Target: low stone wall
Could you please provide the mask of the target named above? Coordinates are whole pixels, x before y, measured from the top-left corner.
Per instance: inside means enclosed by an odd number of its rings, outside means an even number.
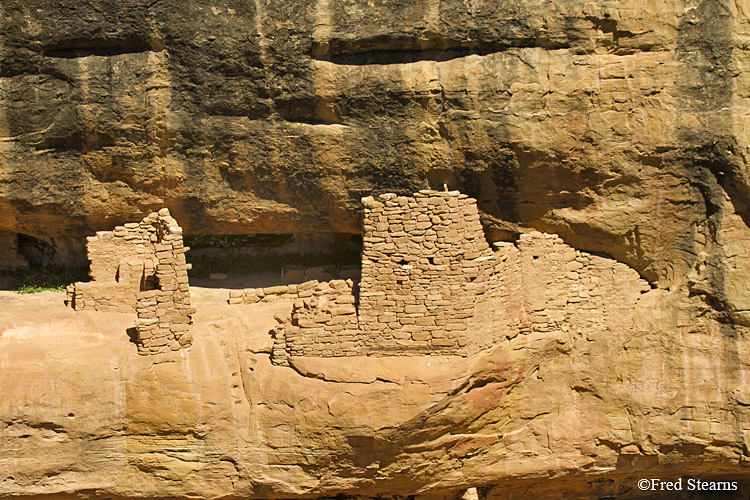
[[[358,266],[350,265],[338,266],[332,275],[328,272],[332,266],[321,266],[309,268],[305,268],[301,266],[295,266],[285,267],[282,271],[281,278],[282,284],[297,284],[309,281],[330,281],[334,279],[351,279],[358,282],[361,276],[361,272]]]
[[[356,306],[355,285],[352,280],[334,280],[330,282],[317,283],[314,288],[308,288],[299,294],[293,305],[291,315],[277,318],[281,325],[274,330],[274,345],[273,356],[276,363],[285,365],[287,356],[335,357],[354,356],[361,352],[363,347],[359,329]]]
[[[252,288],[230,291],[228,303],[232,305],[249,304],[260,302],[271,302],[283,298],[291,299],[309,296],[305,293],[322,282],[336,281],[319,268],[287,268],[282,274],[282,280],[298,282],[268,287]],[[360,282],[361,272],[360,267],[347,265],[340,267],[337,273],[339,281],[349,279],[355,282]],[[306,277],[315,277],[315,279],[309,279],[301,281]]]
[[[104,312],[127,312],[134,311],[136,306],[136,294],[144,286],[142,282],[144,276],[151,276],[154,272],[154,261],[143,257],[128,257],[120,259],[116,269],[115,280],[109,280],[85,282],[79,282],[69,285],[66,289],[69,304],[77,311],[86,310],[92,310]]]
[[[229,298],[228,302],[230,305],[245,304],[251,304],[261,302],[271,302],[281,299],[292,299],[309,297],[313,295],[315,287],[320,284],[316,279],[299,284],[282,285],[260,288],[251,288],[239,290],[233,290],[229,292]]]

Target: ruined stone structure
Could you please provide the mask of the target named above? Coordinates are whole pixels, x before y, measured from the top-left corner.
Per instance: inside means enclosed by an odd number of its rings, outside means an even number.
[[[522,235],[516,243],[504,242],[495,243],[492,271],[479,290],[472,316],[468,319],[468,327],[477,340],[471,346],[472,352],[492,346],[504,338],[511,339],[519,335],[527,335],[530,341],[555,332],[560,335],[582,335],[586,337],[603,332],[633,327],[635,306],[642,294],[652,289],[631,267],[610,258],[574,249],[556,235],[533,231]]]
[[[165,209],[158,214],[159,239],[154,246],[155,268],[154,289],[137,292],[137,313],[138,317],[136,325],[138,350],[140,354],[153,354],[170,350],[177,350],[190,344],[192,339],[189,330],[192,314],[195,312],[191,305],[187,270],[192,266],[186,262],[184,253],[188,250],[183,244],[182,231]]]
[[[463,356],[494,344],[501,338],[554,331],[566,332],[571,324],[606,330],[615,322],[628,321],[639,295],[651,288],[632,268],[611,259],[575,250],[556,235],[533,232],[522,235],[516,243],[498,242],[493,251],[484,239],[475,200],[457,192],[425,190],[410,197],[388,194],[365,198],[362,280],[356,285],[351,280],[273,287],[265,291],[231,291],[229,303],[249,303],[287,295],[296,299],[289,317],[276,317],[281,324],[274,330],[273,361],[285,366],[291,356],[319,357],[442,354]]]
[[[290,299],[305,298],[313,295],[313,292],[320,282],[316,280],[311,280],[298,284],[281,285],[259,288],[253,288],[238,290],[233,290],[229,292],[229,298],[228,302],[230,305],[243,304],[249,304],[261,302],[272,302],[281,298]]]
[[[475,200],[456,191],[446,192],[423,190],[412,197],[398,196],[392,193],[381,195],[379,202],[370,197],[364,199],[364,230],[361,279],[358,292],[351,281],[340,280],[317,285],[308,297],[301,297],[295,302],[290,323],[275,329],[274,360],[281,364],[286,362],[285,354],[292,356],[325,356],[445,354],[467,355],[467,320],[472,316],[479,289],[491,276],[493,253],[484,237]]]
[[[136,328],[139,353],[145,354],[161,352],[189,344],[188,331],[193,311],[191,307],[187,272],[191,265],[187,264],[184,253],[189,249],[183,245],[182,229],[165,207],[158,212],[151,213],[139,223],[128,223],[111,231],[102,231],[87,239],[87,254],[90,261],[91,282],[77,282],[68,286],[68,302],[76,311],[87,310],[118,312],[137,311],[138,319]]]
[[[490,268],[493,254],[484,237],[475,200],[456,191],[446,192],[424,190],[411,198],[389,194],[381,195],[381,202],[370,198],[364,199],[364,232],[359,314],[364,346],[368,352],[465,354],[467,322],[472,313],[477,294],[475,281]]]
[[[317,283],[314,287],[307,287],[297,293],[298,297],[294,302],[291,315],[277,318],[282,325],[274,329],[274,346],[272,355],[274,363],[287,366],[289,356],[313,356],[330,357],[353,356],[361,354],[363,349],[362,337],[358,321],[355,303],[356,297],[353,290],[354,284],[352,280],[334,280],[330,282]]]

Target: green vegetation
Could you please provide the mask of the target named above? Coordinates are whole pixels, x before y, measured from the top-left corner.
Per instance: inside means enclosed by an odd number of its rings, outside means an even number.
[[[49,267],[38,267],[27,269],[20,269],[0,272],[0,277],[5,277],[12,278],[17,282],[13,288],[17,293],[26,294],[36,293],[44,291],[64,291],[66,286],[71,283],[77,281],[88,281],[88,267],[61,267],[51,266]]]
[[[360,253],[358,249],[343,248],[334,252],[311,254],[290,254],[278,255],[269,253],[253,254],[229,251],[220,257],[216,257],[204,255],[191,256],[189,251],[186,258],[193,266],[189,274],[192,278],[207,278],[210,273],[224,273],[230,276],[244,276],[260,272],[268,271],[280,273],[283,267],[298,266],[306,268],[320,266],[333,268],[325,270],[333,274],[337,265],[360,264]]]

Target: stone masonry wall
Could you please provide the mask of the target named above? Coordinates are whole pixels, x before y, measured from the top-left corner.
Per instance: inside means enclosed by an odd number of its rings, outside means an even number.
[[[355,356],[362,352],[363,345],[358,322],[353,280],[333,280],[329,282],[318,283],[314,288],[308,288],[300,293],[294,303],[291,316],[282,318],[276,317],[282,324],[274,330],[274,363],[285,365],[287,356],[328,357]]]
[[[530,324],[521,331],[525,333],[546,333],[552,331],[567,332],[570,328],[585,336],[586,332],[620,328],[631,322],[635,304],[642,294],[650,290],[650,286],[635,270],[624,264],[607,257],[593,254],[572,248],[556,235],[532,232],[519,237],[518,246],[521,257],[521,270],[524,277],[526,304]]]
[[[152,288],[152,278],[156,264],[154,254],[159,232],[156,221],[160,216],[153,212],[139,223],[128,223],[122,226],[118,226],[112,231],[101,231],[87,238],[87,255],[90,262],[90,282],[76,282],[68,287],[68,303],[76,310],[91,310],[117,312],[127,312],[134,311],[136,306],[136,295],[140,290]]]
[[[574,249],[556,235],[534,231],[521,235],[516,244],[508,243],[496,244],[495,261],[496,274],[479,297],[474,315],[469,322],[469,329],[484,340],[484,344],[471,346],[472,351],[494,345],[502,338],[512,338],[525,334],[531,340],[538,338],[544,339],[553,334],[564,340],[571,336],[587,336],[592,333],[632,327],[634,306],[642,294],[650,289],[650,285],[628,266],[609,258]]]
[[[162,209],[158,214],[152,214],[145,219],[156,228],[156,241],[154,245],[155,268],[154,285],[155,289],[137,292],[137,301],[136,341],[139,354],[154,354],[182,348],[190,345],[192,340],[189,330],[192,322],[191,316],[195,312],[190,303],[190,296],[187,272],[192,265],[186,263],[185,254],[188,248],[183,245],[182,230],[166,209]]]
[[[273,362],[284,366],[292,356],[328,357],[366,355],[382,356],[432,354],[466,355],[496,344],[499,339],[527,335],[530,340],[555,335],[585,335],[589,332],[618,328],[632,324],[636,301],[651,287],[633,269],[612,259],[573,249],[556,235],[534,231],[521,235],[517,242],[497,242],[494,251],[485,242],[475,201],[456,192],[423,191],[412,197],[401,197],[391,194],[382,195],[377,201],[371,197],[362,200],[365,205],[362,274],[359,291],[347,282],[320,283],[308,288],[304,299],[297,299],[290,315],[277,318],[281,324],[274,331]]]
[[[476,296],[470,285],[490,263],[493,254],[484,237],[475,200],[457,192],[444,192],[425,190],[410,197],[382,194],[378,201],[367,197],[364,201],[364,231],[359,313],[365,351],[369,353],[423,353],[466,354],[467,320],[473,313]]]
[[[315,289],[320,282],[316,280],[312,280],[298,284],[282,285],[259,288],[252,288],[230,291],[228,303],[231,305],[244,304],[249,304],[261,302],[272,302],[281,298],[288,299],[292,299],[303,298],[312,296]]]
[[[271,302],[281,298],[290,299],[295,299],[300,296],[304,298],[306,291],[314,288],[321,282],[329,282],[335,278],[326,274],[321,267],[309,268],[297,268],[286,268],[282,273],[282,279],[285,284],[267,287],[251,288],[230,291],[228,301],[229,305],[247,304],[261,302]],[[361,275],[360,267],[351,265],[340,266],[336,274],[339,280],[351,280],[359,282]]]
[[[317,284],[312,297],[296,301],[289,321],[275,330],[274,362],[284,364],[287,356],[338,356],[373,355],[378,356],[432,354],[467,355],[467,320],[473,315],[478,292],[494,270],[493,253],[484,237],[475,200],[459,193],[425,190],[410,197],[400,197],[393,194],[382,194],[377,201],[372,196],[364,199],[364,231],[361,280],[358,295],[348,280]],[[234,302],[245,301],[247,294],[235,293]]]
[[[102,231],[87,239],[87,253],[91,262],[90,269],[91,282],[76,282],[68,287],[68,302],[77,311],[83,310],[131,312],[137,312],[136,339],[139,353],[148,354],[174,350],[190,344],[189,327],[194,310],[191,307],[187,272],[191,266],[186,263],[185,252],[189,249],[183,245],[182,230],[168,210],[164,208],[147,216],[139,223],[129,223],[117,227],[112,231]]]
[[[470,343],[468,351],[472,352],[494,346],[501,337],[513,338],[525,327],[530,324],[526,308],[525,280],[521,268],[521,252],[513,242],[498,242],[493,244],[495,250],[492,261],[492,267],[476,280],[474,290],[477,296],[473,315],[467,320],[467,327],[473,338],[482,340]],[[480,335],[480,328],[484,335]]]

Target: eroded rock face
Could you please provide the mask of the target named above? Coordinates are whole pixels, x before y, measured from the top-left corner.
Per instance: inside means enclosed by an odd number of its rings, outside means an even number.
[[[237,305],[226,304],[227,290],[192,288],[195,307],[192,348],[149,357],[140,356],[124,332],[132,325],[133,314],[70,310],[62,304],[62,292],[21,297],[0,291],[0,353],[0,496],[81,495],[97,498],[309,498],[341,495],[458,500],[467,488],[476,487],[479,499],[543,498],[640,498],[637,480],[647,477],[737,481],[739,497],[729,492],[721,498],[742,498],[749,484],[747,471],[750,397],[745,382],[750,354],[744,331],[695,314],[701,300],[679,291],[645,290],[635,271],[605,258],[582,254],[589,267],[578,271],[583,285],[571,283],[565,271],[548,272],[558,258],[553,250],[536,269],[533,250],[520,255],[520,266],[533,272],[526,285],[511,280],[510,287],[532,311],[520,333],[496,318],[472,322],[468,357],[437,355],[339,358],[288,356],[286,367],[272,364],[274,316],[289,313],[293,300]],[[554,250],[555,238],[542,238],[534,248]],[[513,300],[502,300],[509,311],[516,307]]]
[[[144,1],[28,2],[3,1],[0,42],[1,228],[43,238],[80,237],[138,217],[166,204],[189,233],[359,232],[358,198],[390,190],[406,195],[429,185],[457,189],[479,199],[485,225],[497,240],[531,227],[557,233],[579,248],[606,252],[629,264],[651,281],[685,275],[695,260],[694,229],[722,209],[725,192],[736,214],[750,216],[745,124],[747,11],[737,2],[529,2],[453,0],[375,3],[320,0],[313,2],[150,2]]]
[[[625,328],[552,329],[503,339],[493,309],[477,332],[484,349],[468,359],[341,363],[298,359],[287,368],[273,367],[269,359],[275,305],[253,304],[245,313],[198,307],[193,349],[157,361],[139,358],[124,333],[134,318],[55,309],[44,297],[29,298],[17,310],[6,297],[0,343],[0,495],[84,493],[105,496],[269,497],[420,494],[454,499],[473,485],[482,499],[515,495],[636,496],[635,480],[646,472],[663,477],[748,477],[748,336],[750,324],[750,171],[747,167],[750,7],[745,1],[420,1],[374,2],[334,0],[296,1],[1,1],[0,6],[0,249],[10,255],[18,246],[17,232],[47,243],[45,260],[74,260],[87,236],[167,206],[189,234],[336,232],[360,233],[359,197],[389,191],[404,195],[425,187],[458,189],[476,198],[489,240],[510,239],[532,229],[555,233],[577,250],[627,266],[654,286],[623,314]],[[518,286],[545,291],[543,283],[513,283]],[[0,262],[23,263],[21,258],[0,255]],[[21,310],[42,311],[24,319]]]

